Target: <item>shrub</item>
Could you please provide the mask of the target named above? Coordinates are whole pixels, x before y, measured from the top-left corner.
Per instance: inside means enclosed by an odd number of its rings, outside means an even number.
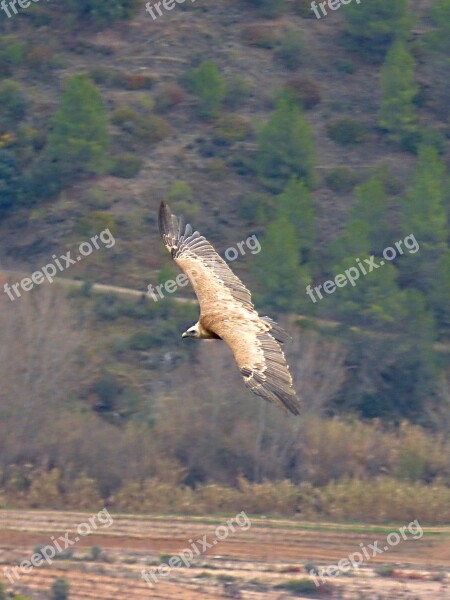
[[[21,64],[25,61],[27,48],[26,44],[19,40],[17,40],[12,36],[5,36],[0,38],[0,59],[4,60],[6,64],[12,66],[16,66]]]
[[[137,156],[131,153],[123,153],[115,157],[110,173],[116,177],[125,178],[133,178],[138,174],[142,167],[142,160]]]
[[[188,202],[192,201],[193,197],[193,191],[190,185],[183,181],[178,181],[172,183],[168,192],[167,195],[169,201],[175,203],[180,202]]]
[[[281,583],[274,586],[274,589],[287,591],[291,594],[299,596],[318,597],[330,595],[332,589],[330,583],[321,583],[318,588],[314,581],[308,578],[303,578],[296,580],[290,580]]]
[[[110,213],[99,211],[92,211],[85,214],[81,219],[78,226],[78,233],[86,237],[92,236],[98,234],[108,228],[113,236],[116,233],[117,227],[114,217]]]
[[[271,28],[258,25],[248,25],[243,31],[243,41],[248,45],[266,49],[271,49],[275,47],[277,41],[277,37]]]
[[[111,117],[111,122],[118,126],[123,126],[127,123],[133,123],[139,120],[139,116],[137,112],[132,108],[127,106],[123,106],[115,110]]]
[[[319,85],[311,78],[303,76],[294,76],[286,81],[284,88],[294,101],[302,106],[305,110],[310,109],[320,103],[321,99],[321,94]]]
[[[101,547],[96,545],[91,548],[91,557],[93,561],[97,561],[100,560],[103,552]]]
[[[19,169],[17,159],[14,153],[10,150],[0,149],[0,215],[14,206],[20,188]]]
[[[147,117],[143,117],[139,118],[133,132],[134,136],[143,141],[149,144],[156,143],[163,140],[165,138],[170,134],[172,130],[168,122],[164,118],[157,115],[150,115]]]
[[[208,172],[209,176],[212,181],[219,181],[224,179],[228,176],[229,172],[227,167],[224,161],[220,158],[214,157],[216,158],[212,158],[208,165]]]
[[[300,65],[303,57],[305,53],[306,47],[302,34],[296,30],[289,30],[283,37],[279,46],[276,51],[275,55],[288,70],[296,70]]]
[[[349,168],[345,167],[337,167],[330,172],[326,177],[326,183],[330,189],[337,193],[348,193],[353,189],[357,182],[356,176],[354,174]]]
[[[273,18],[279,15],[283,11],[285,10],[284,4],[278,0],[247,0],[248,4],[249,4],[257,9],[261,16],[269,18]]]
[[[238,115],[230,114],[219,119],[215,124],[213,130],[216,142],[228,144],[243,140],[248,136],[251,130],[251,127],[247,119]]]
[[[117,69],[112,68],[103,66],[99,66],[92,69],[89,73],[90,78],[98,85],[105,85],[111,87],[123,87],[126,77],[124,72]]]
[[[366,127],[359,121],[349,118],[342,118],[330,123],[327,127],[327,131],[330,138],[337,143],[344,145],[349,145],[363,142],[367,133]]]
[[[357,69],[356,65],[352,61],[347,59],[342,59],[337,65],[337,70],[340,72],[348,74],[353,74]]]
[[[304,18],[315,18],[313,11],[311,9],[311,0],[293,0],[294,12]]]
[[[152,77],[147,75],[139,74],[129,74],[124,77],[123,84],[124,88],[131,91],[136,90],[140,90],[144,89],[148,90],[153,87],[154,81]]]
[[[104,85],[108,87],[124,89],[132,91],[134,90],[151,89],[154,84],[154,80],[152,76],[141,74],[129,74],[118,69],[102,66],[92,68],[89,73],[90,78],[98,85]]]
[[[85,191],[82,198],[83,202],[90,207],[97,209],[105,209],[109,207],[111,203],[111,200],[108,194],[102,189],[94,186]]]
[[[234,109],[242,105],[252,94],[250,82],[244,77],[240,75],[235,75],[226,82],[226,88],[224,100],[224,104],[230,109]]]
[[[184,90],[176,83],[171,83],[162,85],[156,97],[156,109],[160,112],[165,112],[169,110],[179,104],[184,100],[185,94]]]
[[[67,580],[63,578],[58,578],[53,582],[51,590],[51,600],[69,600],[69,584]]]
[[[395,571],[393,567],[391,566],[383,566],[375,569],[375,572],[378,576],[383,577],[392,577]]]
[[[14,81],[10,80],[6,80],[0,84],[0,129],[8,129],[14,126],[24,118],[26,111],[26,98],[21,86]]]
[[[135,0],[108,0],[108,3],[103,0],[68,0],[68,9],[79,18],[93,23],[99,27],[105,27],[117,20],[130,18],[135,14],[140,4]]]
[[[54,62],[55,56],[54,50],[49,47],[40,45],[33,47],[29,50],[26,57],[26,61],[28,65],[31,69],[43,71],[48,69],[52,67]]]
[[[160,339],[152,333],[143,331],[139,331],[132,335],[129,341],[128,346],[130,350],[141,351],[145,351],[160,344]]]

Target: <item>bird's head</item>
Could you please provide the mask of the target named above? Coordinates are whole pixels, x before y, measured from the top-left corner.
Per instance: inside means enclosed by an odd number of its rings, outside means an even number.
[[[198,324],[197,322],[196,324],[192,326],[186,331],[182,334],[182,338],[200,338],[201,336]]]

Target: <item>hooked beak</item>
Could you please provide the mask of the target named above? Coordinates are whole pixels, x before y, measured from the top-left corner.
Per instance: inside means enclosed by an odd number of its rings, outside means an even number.
[[[189,337],[189,334],[187,332],[183,332],[181,337],[184,338]]]

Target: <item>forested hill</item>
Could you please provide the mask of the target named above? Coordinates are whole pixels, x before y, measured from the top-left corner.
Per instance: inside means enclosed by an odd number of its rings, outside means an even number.
[[[166,198],[175,213],[182,213],[222,252],[255,235],[262,250],[241,254],[231,266],[252,290],[260,311],[297,324],[295,314],[315,318],[292,328],[310,339],[310,355],[325,365],[319,379],[332,372],[335,383],[321,396],[317,409],[321,414],[350,414],[396,422],[404,418],[432,427],[443,426],[442,412],[449,401],[449,367],[446,346],[450,336],[449,163],[450,1],[364,0],[343,5],[318,19],[306,0],[199,0],[177,4],[154,19],[138,0],[67,0],[63,3],[40,1],[14,12],[0,11],[0,259],[3,269],[31,273],[106,229],[116,240],[65,270],[63,276],[87,281],[81,292],[70,300],[83,324],[89,323],[91,372],[72,394],[107,419],[148,418],[157,396],[175,385],[171,374],[198,358],[196,349],[178,344],[179,333],[197,317],[194,309],[171,302],[171,294],[159,301],[124,300],[114,295],[91,295],[90,284],[96,282],[144,290],[177,275],[159,239],[156,218],[159,201]],[[301,342],[290,347],[294,362],[301,361]],[[321,318],[338,322],[335,328],[317,325]],[[182,297],[191,293],[184,287],[173,294]],[[305,388],[304,393],[315,401],[318,395]]]

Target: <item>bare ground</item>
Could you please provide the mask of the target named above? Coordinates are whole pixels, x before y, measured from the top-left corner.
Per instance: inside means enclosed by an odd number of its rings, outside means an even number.
[[[210,544],[215,540],[215,527],[226,522],[226,517],[199,517],[118,515],[112,514],[114,521],[108,529],[99,525],[98,529],[72,546],[73,554],[70,559],[56,560],[24,574],[12,586],[2,572],[0,578],[8,590],[25,593],[34,598],[46,598],[54,578],[63,577],[70,581],[71,600],[95,598],[102,600],[119,600],[149,598],[210,600],[227,597],[241,598],[245,600],[281,599],[293,597],[289,592],[274,587],[283,582],[309,577],[305,565],[312,564],[317,568],[330,566],[343,559],[378,540],[380,548],[386,546],[386,535],[399,529],[399,525],[382,527],[320,523],[307,523],[294,520],[251,518],[251,528],[244,530],[235,525],[235,531],[193,560],[191,567],[174,568],[151,587],[140,577],[142,569],[149,571],[168,560],[169,556],[180,552],[205,535]],[[431,600],[450,599],[450,527],[426,527],[422,539],[408,539],[369,560],[361,567],[347,574],[329,579],[331,586],[330,598],[379,600],[384,599]],[[68,532],[71,540],[75,539],[78,524],[87,522],[89,514],[76,512],[2,510],[0,514],[0,565],[11,569],[30,557],[38,544],[52,544],[51,536],[59,537]],[[105,552],[101,560],[93,561],[89,550],[97,544]],[[380,575],[377,570],[387,565],[393,569],[388,577]],[[324,587],[317,590],[324,593]]]

